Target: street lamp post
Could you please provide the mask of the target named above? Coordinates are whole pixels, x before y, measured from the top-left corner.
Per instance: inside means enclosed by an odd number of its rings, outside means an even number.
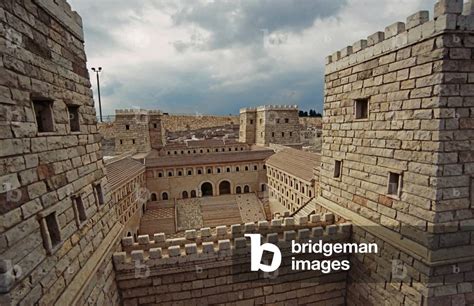
[[[92,70],[93,71],[96,73],[97,81],[98,94],[99,108],[100,122],[103,122],[102,113],[101,101],[100,86],[100,81],[99,74],[102,70],[102,67],[98,67],[97,69],[93,67]]]

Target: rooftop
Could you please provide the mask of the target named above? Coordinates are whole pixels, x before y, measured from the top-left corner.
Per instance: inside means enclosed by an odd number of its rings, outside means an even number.
[[[141,163],[127,156],[127,157],[106,164],[107,177],[111,190],[115,190],[125,182],[129,181],[132,178],[145,170],[145,166]]]
[[[213,164],[257,161],[264,160],[271,156],[275,151],[270,150],[249,151],[245,151],[222,153],[195,155],[164,156],[157,158],[146,158],[146,167],[156,167],[185,166],[198,165]]]
[[[311,181],[313,178],[313,168],[318,168],[320,161],[320,155],[315,153],[307,152],[290,148],[286,148],[271,156],[266,163],[271,166],[279,169],[287,173],[300,178],[307,181]]]

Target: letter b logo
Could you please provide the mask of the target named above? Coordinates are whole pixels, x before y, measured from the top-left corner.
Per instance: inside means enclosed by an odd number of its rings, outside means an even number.
[[[273,272],[277,270],[281,264],[282,256],[280,250],[276,245],[268,243],[261,244],[261,238],[260,234],[245,234],[245,237],[250,237],[251,241],[251,271],[257,271],[261,270],[264,272]],[[263,264],[261,263],[264,251],[273,253],[272,261],[270,265]]]

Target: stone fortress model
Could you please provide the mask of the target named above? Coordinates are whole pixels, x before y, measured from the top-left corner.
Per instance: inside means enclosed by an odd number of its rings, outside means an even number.
[[[2,127],[0,131],[0,305],[101,305],[234,304],[239,302],[252,304],[419,305],[468,305],[474,303],[474,84],[473,80],[474,16],[473,1],[441,0],[435,5],[433,21],[426,10],[410,16],[405,23],[396,23],[334,54],[327,58],[322,155],[296,150],[300,144],[297,107],[289,106],[267,106],[241,110],[239,141],[190,141],[184,144],[166,144],[162,112],[117,110],[116,124],[121,130],[115,141],[116,157],[103,157],[86,63],[81,18],[62,0],[7,0],[0,2],[0,109]],[[249,243],[243,233],[260,233],[265,241],[277,244],[285,251],[290,240],[320,239],[336,242],[375,242],[380,253],[347,255],[353,265],[349,271],[325,274],[318,272],[291,273],[284,266],[275,280],[249,271]]]

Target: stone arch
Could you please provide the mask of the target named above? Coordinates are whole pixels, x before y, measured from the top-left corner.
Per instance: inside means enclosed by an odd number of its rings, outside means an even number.
[[[150,200],[153,201],[157,201],[158,199],[157,194],[154,192],[152,193],[151,194]]]
[[[261,191],[264,192],[266,191],[266,184],[261,184]]]
[[[222,180],[219,184],[219,195],[230,194],[232,193],[231,185],[230,181],[226,180]]]
[[[242,192],[242,187],[241,186],[237,186],[236,188],[236,192],[237,194],[241,194]]]
[[[214,187],[212,183],[210,182],[203,182],[200,186],[201,194],[203,197],[208,196],[213,196],[214,194]]]
[[[196,198],[197,194],[195,190],[191,190],[190,196],[192,197],[190,198]]]
[[[244,193],[250,193],[250,186],[249,185],[245,185],[244,188]]]
[[[161,200],[169,200],[169,196],[168,192],[162,192],[161,198],[163,199]]]
[[[185,199],[189,197],[188,192],[187,191],[183,191],[182,194],[182,198]]]

